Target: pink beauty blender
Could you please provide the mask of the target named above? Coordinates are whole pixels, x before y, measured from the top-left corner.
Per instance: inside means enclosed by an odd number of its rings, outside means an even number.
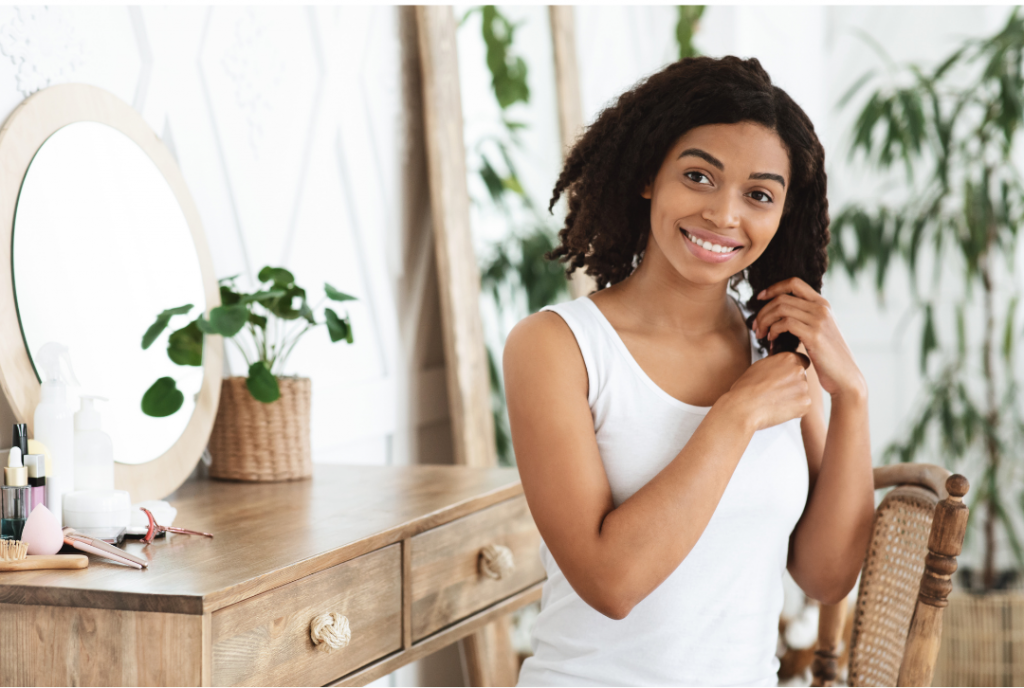
[[[32,555],[54,555],[59,551],[64,543],[62,528],[55,515],[42,504],[38,504],[32,511],[24,526],[20,541],[27,542],[27,554]]]

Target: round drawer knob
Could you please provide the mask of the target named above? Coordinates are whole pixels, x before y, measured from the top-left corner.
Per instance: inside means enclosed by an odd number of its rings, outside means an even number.
[[[336,613],[325,613],[312,618],[310,625],[310,636],[313,643],[319,650],[326,652],[344,648],[351,642],[351,632],[349,622],[346,616]]]
[[[512,551],[506,546],[491,544],[482,548],[479,559],[481,572],[488,577],[497,580],[511,576],[515,570],[515,563]]]

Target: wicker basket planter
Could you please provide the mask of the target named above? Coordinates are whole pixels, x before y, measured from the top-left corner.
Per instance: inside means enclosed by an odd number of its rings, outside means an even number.
[[[244,481],[272,482],[309,478],[312,473],[310,438],[310,415],[311,383],[309,378],[278,377],[281,395],[277,401],[268,404],[255,400],[248,391],[245,377],[231,377],[223,379],[218,412],[209,442],[211,458],[210,475],[214,478]]]
[[[1024,594],[1020,591],[1004,591],[985,594],[958,592],[951,594],[943,616],[942,639],[933,679],[933,686],[1024,686]]]

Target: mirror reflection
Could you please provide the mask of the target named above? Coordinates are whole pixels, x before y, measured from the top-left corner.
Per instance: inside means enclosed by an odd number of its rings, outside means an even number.
[[[141,338],[158,314],[165,309],[191,303],[193,315],[206,308],[200,266],[188,224],[170,187],[152,160],[136,143],[116,129],[96,122],[76,122],[57,131],[39,148],[24,179],[16,209],[12,251],[14,285],[22,335],[38,376],[40,371],[36,358],[42,345],[53,340],[68,345],[80,387],[69,392],[107,397],[108,401],[98,403],[104,429],[113,439],[115,460],[124,463],[143,463],[159,457],[175,443],[190,419],[202,381],[203,367],[179,367],[167,358],[165,335],[146,351],[141,348]],[[172,416],[157,419],[141,413],[141,398],[155,379],[172,375],[186,398],[183,408]],[[77,399],[68,399],[74,409]]]

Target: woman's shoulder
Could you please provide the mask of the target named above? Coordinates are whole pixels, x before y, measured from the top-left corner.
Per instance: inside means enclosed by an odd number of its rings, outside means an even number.
[[[515,356],[522,352],[528,352],[532,355],[543,354],[553,354],[558,355],[570,352],[575,348],[575,337],[565,318],[559,314],[558,309],[539,311],[528,316],[515,325],[506,339],[504,351],[506,361],[510,355]]]
[[[510,377],[533,379],[543,379],[547,384],[573,382],[581,385],[585,391],[588,385],[586,367],[574,334],[567,323],[558,313],[551,310],[545,310],[533,314],[520,321],[512,330],[506,339],[503,356],[503,366],[507,387]]]

